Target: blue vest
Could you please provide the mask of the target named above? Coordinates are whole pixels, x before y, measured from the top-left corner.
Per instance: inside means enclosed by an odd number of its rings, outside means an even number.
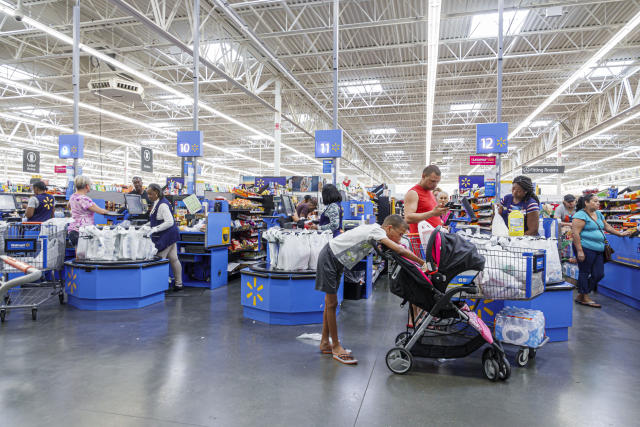
[[[340,204],[338,204],[339,212],[340,212],[339,217],[339,226],[337,230],[332,230],[333,234],[333,237],[336,237],[341,234],[341,230],[343,226],[343,213],[342,208]],[[319,226],[330,224],[330,220],[328,216],[325,215],[325,212],[323,212],[320,217],[319,222]]]
[[[39,203],[37,208],[34,211],[34,215],[28,220],[35,222],[44,222],[54,217],[55,203],[55,199],[50,195],[45,193],[34,196],[37,198]]]
[[[175,243],[179,240],[179,230],[174,221],[174,223],[172,227],[163,231],[153,234],[151,237],[156,247],[159,252],[165,249]],[[150,223],[151,227],[155,227],[163,222],[158,220],[157,215],[158,210],[161,204],[166,204],[173,215],[173,210],[171,205],[166,198],[162,198],[151,212],[150,215]]]

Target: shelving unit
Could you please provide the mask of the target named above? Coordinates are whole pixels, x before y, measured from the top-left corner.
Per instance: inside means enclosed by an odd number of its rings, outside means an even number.
[[[235,207],[233,200],[230,205],[229,211],[231,215],[231,244],[229,247],[229,274],[236,274],[240,272],[239,265],[247,265],[266,258],[266,252],[262,246],[261,230],[265,229],[266,225],[262,217],[264,213],[263,209],[256,209],[257,206],[262,207],[263,196],[246,196],[234,194],[235,200],[240,199],[249,201],[252,205],[249,207]],[[247,243],[255,240],[255,244],[248,245],[239,249],[233,249],[235,242]],[[243,224],[236,226],[238,220]]]
[[[640,200],[628,198],[606,198],[604,199],[600,199],[601,205],[601,211],[605,217],[606,221],[617,228],[633,227],[637,226],[637,222],[630,221],[629,216],[640,214]]]

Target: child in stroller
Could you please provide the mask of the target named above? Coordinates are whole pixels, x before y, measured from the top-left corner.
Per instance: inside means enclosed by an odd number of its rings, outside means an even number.
[[[423,272],[417,264],[395,253],[387,252],[384,256],[390,261],[389,274],[391,292],[403,299],[403,306],[408,302],[421,308],[424,312],[414,319],[413,310],[408,310],[415,329],[408,328],[397,336],[395,346],[386,355],[387,366],[394,373],[403,374],[409,371],[413,363],[413,357],[436,358],[459,358],[468,356],[486,343],[490,345],[484,352],[482,358],[484,375],[492,381],[505,380],[510,376],[510,367],[500,343],[496,341],[487,325],[472,312],[461,297],[478,293],[474,279],[484,268],[485,260],[477,251],[473,244],[456,235],[443,232],[439,226],[432,233],[426,246],[426,257],[427,273]],[[469,285],[450,284],[452,279],[461,274],[475,277]]]

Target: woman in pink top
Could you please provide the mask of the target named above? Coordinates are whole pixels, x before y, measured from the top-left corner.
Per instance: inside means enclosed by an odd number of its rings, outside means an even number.
[[[90,225],[94,225],[94,213],[105,215],[112,213],[98,206],[86,195],[90,190],[91,180],[83,176],[77,176],[74,181],[76,192],[70,197],[69,204],[73,221],[68,228],[70,241],[76,246],[78,241],[80,227]]]

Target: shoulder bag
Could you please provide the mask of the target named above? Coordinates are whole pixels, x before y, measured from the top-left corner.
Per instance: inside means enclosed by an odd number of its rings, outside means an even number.
[[[602,228],[601,228],[596,220],[594,222],[603,235],[605,247],[604,248],[604,263],[606,263],[612,261],[612,256],[615,251],[613,249],[610,245],[604,234],[604,232]],[[587,214],[592,221],[594,220]]]

